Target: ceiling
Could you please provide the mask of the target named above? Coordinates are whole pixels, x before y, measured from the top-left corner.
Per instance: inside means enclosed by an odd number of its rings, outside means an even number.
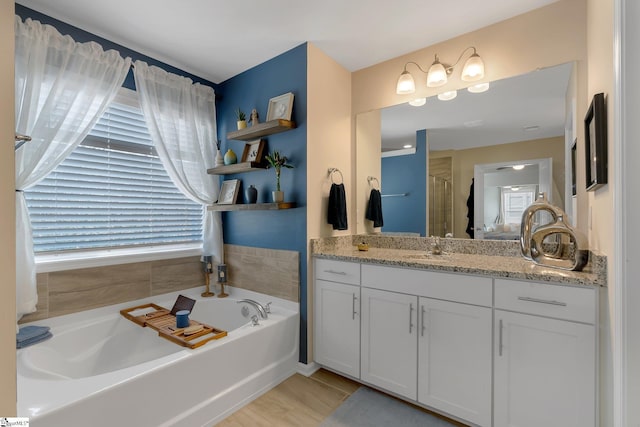
[[[162,0],[120,0],[98,1],[76,0],[19,0],[18,3],[216,83],[223,81],[307,41],[311,42],[351,72],[457,36],[549,4],[558,0],[521,0],[515,1],[493,0],[406,0],[399,2],[384,0],[249,0],[245,1],[199,0],[176,1]]]
[[[404,144],[411,144],[415,147],[415,131],[428,128],[429,149],[433,151],[451,149],[455,150],[514,142],[546,138],[563,135],[565,126],[565,98],[572,67],[571,63],[534,71],[520,76],[492,82],[489,90],[476,95],[465,90],[459,90],[456,98],[449,101],[440,101],[435,97],[428,98],[426,104],[420,108],[404,104],[382,109],[382,151],[402,149]],[[535,129],[524,130],[531,127]]]

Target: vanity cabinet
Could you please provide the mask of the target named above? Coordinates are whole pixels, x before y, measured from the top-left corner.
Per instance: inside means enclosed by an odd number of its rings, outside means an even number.
[[[330,368],[356,378],[360,377],[360,264],[326,260],[315,260],[315,267],[316,277],[314,295],[314,358],[316,362]]]
[[[491,426],[491,396],[492,316],[492,310],[489,308],[427,298],[419,298],[418,381],[418,402],[443,411],[480,426]]]
[[[481,427],[579,427],[596,427],[597,329],[597,288],[546,284],[479,276],[320,259],[315,259],[314,344],[315,362],[417,403]]]
[[[494,355],[494,427],[523,427],[553,426],[570,427],[594,427],[596,423],[596,307],[597,291],[592,288],[581,288],[495,279],[496,305],[494,327],[495,338]]]
[[[415,296],[363,287],[361,291],[362,301],[361,346],[361,380],[416,401],[417,395],[416,379],[417,371],[417,302],[418,298]]]

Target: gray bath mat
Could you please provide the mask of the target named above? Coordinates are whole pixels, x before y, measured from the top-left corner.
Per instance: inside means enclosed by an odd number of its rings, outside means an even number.
[[[366,387],[361,387],[352,394],[347,400],[326,419],[322,423],[319,427],[386,427],[390,426],[397,427],[450,427],[454,425],[386,395],[372,390]]]

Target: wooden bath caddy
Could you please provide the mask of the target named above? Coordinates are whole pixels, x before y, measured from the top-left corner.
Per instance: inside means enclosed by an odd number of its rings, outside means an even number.
[[[176,328],[176,316],[171,314],[170,310],[152,303],[141,305],[121,310],[120,314],[126,318],[144,327],[148,326],[153,329],[158,331],[160,336],[182,346],[188,347],[192,349],[197,348],[212,340],[217,339],[227,336],[227,331],[221,330],[206,324],[190,319],[190,323],[189,328],[201,326],[203,328],[189,335],[187,328]],[[144,309],[154,309],[142,315],[135,316],[130,313]]]

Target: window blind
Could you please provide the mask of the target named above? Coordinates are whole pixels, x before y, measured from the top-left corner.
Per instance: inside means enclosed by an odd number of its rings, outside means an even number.
[[[172,183],[154,149],[140,109],[126,103],[114,102],[96,124],[84,141],[48,176],[25,192],[33,227],[34,247],[36,253],[43,252],[191,242],[202,242],[202,223],[203,207],[187,198]]]

